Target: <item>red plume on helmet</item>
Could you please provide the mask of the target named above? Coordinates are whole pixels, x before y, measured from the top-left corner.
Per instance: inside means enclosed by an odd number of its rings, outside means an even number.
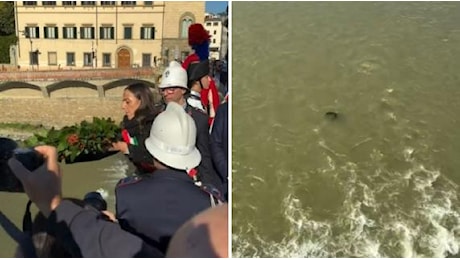
[[[188,31],[188,42],[190,46],[196,45],[200,45],[206,42],[210,39],[210,36],[203,26],[203,25],[199,23],[195,23],[195,24],[190,25]]]
[[[190,24],[188,31],[188,42],[189,44],[201,61],[206,60],[209,58],[209,52],[210,36],[201,23],[196,23],[191,25]]]

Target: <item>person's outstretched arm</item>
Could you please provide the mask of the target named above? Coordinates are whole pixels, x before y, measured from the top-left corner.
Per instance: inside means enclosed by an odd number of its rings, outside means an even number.
[[[68,201],[62,200],[62,174],[57,159],[57,152],[55,147],[49,146],[39,146],[34,149],[41,154],[45,159],[45,163],[40,167],[32,172],[25,168],[19,161],[14,158],[9,159],[8,164],[10,168],[23,185],[25,191],[31,201],[37,206],[41,213],[51,221],[50,227],[54,227],[52,231],[63,244],[70,253],[75,256],[92,257],[157,257],[162,255],[155,248],[147,247],[141,239],[121,229],[117,223],[107,221],[102,218],[99,212],[81,207]]]
[[[125,258],[140,257],[163,257],[163,254],[158,250],[144,243],[142,239],[124,230],[116,223],[104,220],[98,211],[89,209],[85,209],[69,201],[63,200],[55,210],[51,214],[49,218],[55,228],[53,232],[57,239],[61,241],[72,251],[79,250],[82,257],[89,257],[93,258],[106,257],[121,257]]]

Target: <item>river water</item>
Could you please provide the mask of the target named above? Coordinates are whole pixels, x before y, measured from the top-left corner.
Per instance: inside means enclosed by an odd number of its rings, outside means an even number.
[[[115,204],[114,189],[117,182],[134,171],[134,168],[129,161],[122,153],[117,154],[98,161],[70,164],[61,164],[63,175],[63,196],[68,197],[78,198],[82,199],[85,194],[90,191],[99,191],[107,201],[109,210],[115,213]],[[26,194],[10,193],[0,192],[0,210],[20,228],[22,227],[22,219],[27,201]],[[4,231],[0,226],[0,257],[13,257],[17,245]],[[33,215],[34,217],[37,210],[34,205],[32,208]]]
[[[460,252],[460,207],[459,203],[460,167],[460,121],[457,114],[460,110],[460,2],[234,2],[232,6],[233,140],[233,193],[232,248],[234,257],[439,257]],[[328,110],[340,114],[335,120],[323,116]]]

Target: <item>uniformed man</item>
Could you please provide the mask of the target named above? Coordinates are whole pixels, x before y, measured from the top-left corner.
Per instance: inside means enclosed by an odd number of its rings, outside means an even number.
[[[200,187],[195,175],[197,167],[201,160],[201,155],[195,145],[196,139],[196,127],[193,120],[180,105],[174,102],[170,102],[165,111],[159,114],[152,125],[150,135],[145,142],[145,146],[154,158],[154,165],[156,169],[150,176],[132,177],[119,183],[116,188],[116,216],[122,228],[140,237],[150,245],[160,249],[164,254],[172,236],[182,224],[200,212],[212,206],[213,198]]]
[[[202,157],[202,161],[198,167],[198,176],[202,182],[214,185],[219,191],[223,192],[222,181],[214,169],[211,157],[210,148],[209,132],[208,115],[201,110],[190,106],[186,101],[184,96],[188,90],[188,79],[186,70],[182,68],[178,62],[172,61],[169,66],[164,72],[162,76],[162,80],[159,86],[165,103],[175,102],[182,106],[185,110],[193,119],[197,128],[197,134],[196,145]]]
[[[188,86],[190,91],[187,96],[187,103],[191,106],[202,110],[210,116],[212,117],[216,116],[207,113],[215,110],[211,110],[207,107],[204,107],[202,103],[201,97],[201,93],[203,89],[208,89],[210,84],[209,71],[209,62],[210,61],[206,60],[201,62],[194,62],[189,65],[187,69],[188,82]]]

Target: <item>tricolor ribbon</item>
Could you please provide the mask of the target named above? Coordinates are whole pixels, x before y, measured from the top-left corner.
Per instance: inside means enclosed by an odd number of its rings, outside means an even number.
[[[136,137],[132,137],[130,136],[128,131],[125,129],[123,129],[122,132],[122,137],[123,141],[127,143],[128,144],[134,145],[137,146],[138,144],[137,138]]]

